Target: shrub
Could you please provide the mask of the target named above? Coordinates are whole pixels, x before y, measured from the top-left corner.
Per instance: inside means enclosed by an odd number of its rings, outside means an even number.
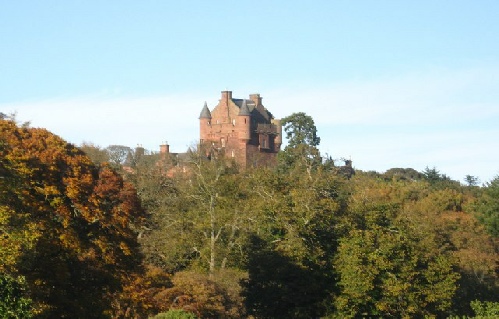
[[[187,312],[183,310],[170,310],[164,313],[160,313],[150,319],[197,319],[197,318],[194,314]]]
[[[9,275],[0,273],[0,318],[12,318],[25,319],[32,318],[32,310],[31,312],[32,301],[25,297],[25,293],[26,285],[24,277],[15,278]]]
[[[471,306],[474,312],[475,312],[476,318],[482,318],[486,319],[491,318],[499,318],[499,302],[491,302],[487,301],[483,302],[476,300],[471,302]]]

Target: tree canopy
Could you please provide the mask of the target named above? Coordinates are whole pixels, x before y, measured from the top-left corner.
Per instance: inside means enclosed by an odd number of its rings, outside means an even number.
[[[18,127],[13,121],[0,120],[0,186],[2,190],[0,197],[0,273],[15,276],[24,275],[37,318],[108,318],[113,313],[112,302],[132,275],[141,271],[141,256],[134,229],[143,221],[144,213],[133,186],[106,165],[97,168],[82,151],[53,134],[43,129],[24,127]]]
[[[94,162],[81,150],[45,130],[21,126],[6,118],[0,120],[0,290],[0,315],[14,313],[20,318],[120,318],[146,319],[151,317],[244,318],[440,318],[492,314],[496,313],[499,293],[497,217],[498,177],[483,186],[463,185],[432,168],[419,172],[411,168],[392,168],[383,173],[358,171],[353,175],[342,174],[330,160],[322,161],[317,147],[320,141],[313,120],[304,113],[296,113],[284,120],[290,143],[279,156],[279,166],[239,169],[228,160],[199,156],[195,150],[189,156],[173,159],[140,150],[134,154],[126,147],[101,148],[89,143],[82,146]],[[118,153],[110,165],[110,148]]]
[[[278,156],[281,167],[287,170],[300,168],[304,168],[309,172],[321,162],[320,154],[317,147],[320,143],[320,137],[317,136],[317,129],[312,117],[302,112],[294,113],[282,119],[282,124],[286,133],[286,137],[288,143],[284,150],[280,152]]]
[[[493,180],[487,183],[484,192],[483,196],[480,200],[477,208],[478,212],[478,219],[483,223],[490,234],[495,237],[499,239],[499,176],[496,176]]]
[[[302,144],[308,145],[313,147],[317,147],[320,143],[320,137],[317,136],[317,129],[314,122],[313,118],[303,112],[297,112],[299,113],[294,113],[282,119],[282,124],[286,133],[286,137],[288,141],[288,146],[292,148]]]

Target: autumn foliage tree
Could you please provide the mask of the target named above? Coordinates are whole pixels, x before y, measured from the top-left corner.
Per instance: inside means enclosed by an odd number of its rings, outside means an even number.
[[[0,113],[0,293],[0,318],[135,318],[185,316],[205,318],[356,318],[372,317],[401,318],[446,317],[450,315],[472,315],[476,306],[496,308],[499,292],[497,217],[499,186],[498,177],[482,187],[462,185],[433,168],[420,172],[410,169],[395,168],[383,173],[358,171],[349,179],[320,158],[317,147],[320,141],[313,120],[303,112],[286,117],[283,123],[289,142],[276,167],[238,169],[233,163],[214,158],[208,159],[195,153],[178,167],[178,160],[155,154],[135,156],[125,147],[100,148],[91,144],[81,145],[94,162],[84,152],[47,131],[17,124]],[[129,167],[121,170],[125,153]],[[110,167],[110,149],[116,153]]]
[[[143,220],[143,211],[134,188],[106,165],[97,168],[82,151],[53,134],[43,129],[24,127],[18,127],[14,121],[3,119],[0,123],[0,232],[1,236],[0,255],[0,272],[16,276],[21,275],[26,278],[29,296],[33,301],[36,318],[110,318],[113,313],[112,302],[134,274],[141,272],[141,255],[134,230]]]
[[[177,307],[205,317],[225,317],[284,318],[359,318],[367,316],[405,318],[443,317],[454,314],[472,315],[471,303],[473,296],[483,301],[494,301],[499,281],[497,277],[497,240],[486,233],[473,212],[477,205],[470,205],[483,190],[463,186],[446,178],[435,170],[428,170],[439,179],[434,179],[412,169],[392,169],[384,174],[359,172],[349,180],[320,161],[296,162],[289,166],[250,168],[240,171],[216,159],[191,158],[185,165],[185,172],[174,177],[158,170],[158,159],[148,163],[150,170],[138,165],[129,179],[135,182],[150,214],[148,228],[144,230],[141,242],[149,261],[173,273],[173,284],[158,292],[154,297],[161,312]],[[237,294],[231,293],[222,285],[221,276],[237,274],[245,309],[240,308]],[[293,158],[300,159],[300,153],[292,152]]]
[[[457,186],[452,182],[435,183],[431,180],[407,178],[378,178],[369,174],[358,173],[350,182],[351,191],[348,206],[349,211],[343,224],[348,225],[349,231],[340,241],[340,246],[335,263],[339,276],[340,292],[335,300],[337,318],[357,317],[364,314],[386,317],[394,316],[411,318],[429,316],[445,317],[450,314],[472,315],[470,302],[476,299],[495,301],[497,297],[498,280],[496,271],[498,242],[487,234],[474,215],[472,202],[476,200],[466,187]]]

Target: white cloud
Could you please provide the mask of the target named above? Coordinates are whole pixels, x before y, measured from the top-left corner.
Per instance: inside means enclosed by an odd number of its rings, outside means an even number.
[[[264,103],[276,117],[283,117],[294,112],[305,112],[314,118],[322,140],[320,149],[336,158],[351,156],[356,167],[363,170],[374,170],[383,171],[392,167],[412,167],[421,171],[426,166],[435,167],[453,178],[461,180],[466,174],[477,175],[484,181],[491,179],[499,170],[497,163],[499,156],[499,101],[498,84],[493,77],[499,72],[499,68],[477,68],[457,71],[443,70],[378,79],[331,84],[324,86],[268,90],[258,88],[264,99]],[[103,95],[22,102],[0,105],[3,112],[17,111],[20,121],[31,120],[33,126],[44,127],[77,145],[86,140],[102,146],[117,144],[132,146],[140,144],[151,150],[157,150],[160,143],[167,140],[173,152],[182,151],[198,139],[198,116],[205,99],[211,108],[218,102],[219,92],[200,92],[188,94],[145,97],[130,97]],[[234,97],[246,97],[250,92],[234,91]]]
[[[454,71],[444,70],[363,81],[354,81],[298,90],[278,90],[267,93],[267,100],[273,101],[277,107],[271,106],[275,115],[285,116],[295,112],[305,112],[313,117],[322,140],[321,149],[336,158],[352,156],[356,168],[381,171],[394,167],[411,167],[421,171],[427,166],[434,167],[455,179],[461,180],[466,174],[477,175],[484,181],[490,180],[499,170],[495,160],[499,159],[499,102],[498,81],[494,79],[499,69],[490,67]]]
[[[198,133],[197,119],[203,104],[203,99],[195,96],[182,96],[132,97],[112,97],[103,95],[65,99],[61,98],[48,100],[2,105],[3,109],[16,112],[20,121],[32,121],[32,126],[46,128],[68,140],[76,144],[86,141],[105,146],[112,144],[121,144],[133,147],[137,144],[141,144],[148,149],[157,150],[160,143],[167,141],[171,144],[173,151],[184,151],[193,140],[197,139]]]

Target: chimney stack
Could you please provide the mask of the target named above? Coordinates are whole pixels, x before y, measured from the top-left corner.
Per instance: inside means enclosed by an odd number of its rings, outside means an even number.
[[[232,91],[224,91],[220,92],[222,93],[222,101],[224,101],[226,102],[230,99],[232,99]]]
[[[250,94],[249,96],[252,101],[258,106],[259,105],[261,105],[262,97],[261,99],[260,94]]]
[[[166,142],[161,145],[160,146],[160,154],[163,156],[165,156],[169,154],[169,146]]]
[[[145,150],[143,146],[142,148],[142,145],[137,145],[137,147],[135,149],[135,156],[137,159],[144,155],[145,154]]]

